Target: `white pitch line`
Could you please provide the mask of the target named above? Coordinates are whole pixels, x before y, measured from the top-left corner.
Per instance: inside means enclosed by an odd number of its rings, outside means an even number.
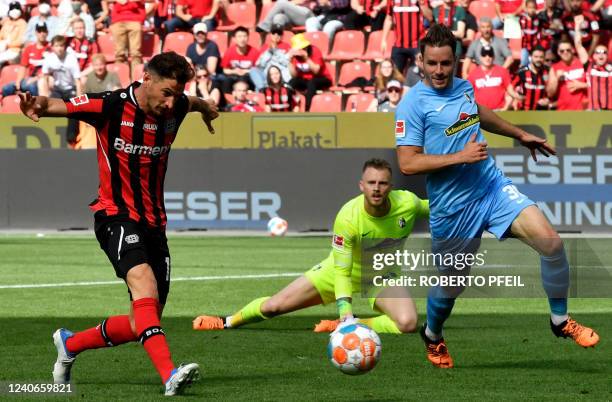
[[[301,273],[288,273],[268,274],[236,275],[216,276],[183,277],[173,278],[171,282],[184,281],[209,281],[218,280],[241,279],[263,279],[270,278],[293,277],[301,276]],[[17,289],[40,288],[68,287],[83,286],[109,285],[118,284],[123,284],[123,281],[116,280],[114,281],[99,281],[77,282],[54,283],[40,284],[29,284],[7,285],[0,285],[0,289]]]

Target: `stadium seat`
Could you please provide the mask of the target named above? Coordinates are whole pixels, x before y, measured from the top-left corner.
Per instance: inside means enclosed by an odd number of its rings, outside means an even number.
[[[16,78],[20,71],[24,71],[25,67],[17,64],[11,64],[3,67],[0,72],[0,89],[5,85],[12,82],[15,82]]]
[[[168,34],[165,38],[163,45],[163,52],[174,51],[181,55],[185,55],[187,47],[194,41],[194,37],[192,33],[186,32],[173,32]]]
[[[332,50],[327,58],[331,60],[353,60],[358,59],[364,54],[364,35],[362,31],[350,30],[344,30],[336,33]]]
[[[253,29],[256,24],[256,7],[254,3],[240,2],[234,2],[236,3],[231,3],[225,8],[225,12],[227,19],[221,23],[221,25],[217,27],[217,30],[222,31],[231,31],[239,26],[243,26],[249,29]]]
[[[228,37],[226,32],[216,31],[212,31],[207,33],[207,39],[212,41],[216,43],[218,47],[220,54],[223,55],[227,49],[228,45]]]
[[[160,41],[159,36],[151,32],[143,32],[142,39],[142,44],[141,48],[142,56],[145,60],[152,58],[156,54],[160,53]]]
[[[391,54],[391,50],[393,46],[395,39],[395,35],[393,31],[390,31],[387,37],[387,49],[383,55],[381,48],[382,36],[382,30],[370,32],[367,42],[367,46],[365,52],[360,58],[364,60],[379,61],[385,58],[390,58]]]
[[[337,82],[337,73],[336,66],[334,63],[327,61],[329,62],[325,62],[326,67],[331,76],[332,80],[332,86],[335,86]]]
[[[316,31],[312,32],[307,32],[303,34],[309,42],[313,45],[321,50],[324,58],[327,58],[329,51],[329,37],[325,32],[321,31]]]
[[[144,64],[139,64],[134,66],[133,65],[132,74],[132,81],[136,81],[140,80],[143,76],[144,68]]]
[[[471,2],[468,8],[469,12],[479,21],[481,17],[489,17],[492,19],[496,17],[495,6],[495,2],[491,1],[483,0],[476,0]]]
[[[2,100],[2,113],[21,113],[20,106],[19,108],[20,100],[18,95],[9,95],[11,96],[4,97]]]
[[[112,34],[106,34],[104,35],[98,35],[97,42],[101,53],[105,56],[107,63],[111,63],[115,61],[115,43]]]
[[[357,78],[363,77],[366,81],[370,79],[371,75],[371,67],[369,63],[361,61],[355,61],[346,63],[341,66],[339,75],[338,80],[338,87],[331,90],[336,90],[338,89],[343,90],[347,88],[347,85]]]
[[[312,99],[310,110],[310,112],[341,112],[341,96],[335,94],[330,92],[326,92],[324,93],[315,95]]]
[[[109,64],[107,66],[108,71],[115,72],[119,77],[120,82],[123,87],[127,87],[131,83],[130,76],[130,70],[128,64],[122,63],[115,63]]]
[[[261,9],[260,14],[258,21],[260,23],[263,21],[269,12],[274,6],[277,3],[270,1],[272,2],[270,2],[263,4]]]
[[[258,104],[260,107],[265,108],[265,97],[263,93],[257,92],[252,92],[248,94],[247,95],[247,99]]]
[[[375,97],[372,93],[359,93],[357,94],[352,94],[348,97],[345,109],[346,112],[352,112],[350,111],[361,112],[367,112],[368,109]]]

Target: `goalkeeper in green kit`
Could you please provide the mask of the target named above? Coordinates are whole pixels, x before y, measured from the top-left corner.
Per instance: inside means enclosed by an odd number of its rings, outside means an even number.
[[[392,190],[390,163],[381,159],[371,159],[365,162],[359,186],[362,194],[348,201],[337,214],[333,231],[332,250],[329,256],[273,296],[257,298],[232,315],[225,317],[201,315],[193,320],[193,328],[197,330],[213,330],[232,329],[312,306],[331,303],[335,299],[339,314],[339,320],[324,320],[315,326],[315,332],[333,332],[340,322],[352,318],[352,294],[361,291],[361,248],[363,240],[372,239],[403,239],[409,236],[417,218],[429,218],[429,201],[419,199],[414,193],[402,190]],[[368,299],[372,309],[383,314],[372,318],[356,319],[379,333],[404,333],[415,332],[417,325],[417,315],[414,302],[407,292],[396,288],[381,290],[377,296]]]

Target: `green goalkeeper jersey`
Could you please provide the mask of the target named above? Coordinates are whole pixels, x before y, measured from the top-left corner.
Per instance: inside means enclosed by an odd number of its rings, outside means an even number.
[[[413,193],[405,190],[392,190],[388,197],[392,206],[389,211],[384,217],[373,217],[366,212],[364,205],[364,194],[360,195],[347,202],[340,210],[336,217],[333,230],[332,252],[329,258],[333,258],[335,271],[334,279],[335,299],[351,297],[353,292],[359,289],[361,277],[361,247],[364,239],[402,239],[408,237],[411,233],[416,219],[429,217],[429,205],[428,200],[422,200]]]

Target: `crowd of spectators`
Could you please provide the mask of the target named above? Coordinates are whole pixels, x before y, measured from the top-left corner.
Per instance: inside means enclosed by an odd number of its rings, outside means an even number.
[[[0,0],[0,54],[2,97],[8,97],[22,91],[55,97],[68,98],[89,91],[113,90],[137,78],[150,55],[144,52],[143,35],[154,37],[155,51],[175,50],[185,55],[197,71],[195,78],[186,88],[186,93],[212,99],[225,111],[275,112],[308,111],[320,92],[332,92],[341,97],[347,111],[393,111],[401,98],[423,77],[418,42],[432,23],[448,25],[458,40],[456,53],[460,61],[456,75],[473,83],[477,101],[497,110],[610,110],[612,97],[612,65],[609,58],[612,0],[275,0],[246,0],[253,14],[246,17],[254,22],[246,27],[231,20],[232,0]],[[363,107],[348,101],[350,94],[367,93],[371,100]],[[170,37],[178,32],[186,33],[178,46],[170,46]],[[353,74],[342,82],[346,66],[354,67]],[[341,47],[344,52],[358,51],[352,56],[338,55]],[[111,52],[100,44],[112,42]],[[347,41],[347,32],[357,33]]]

